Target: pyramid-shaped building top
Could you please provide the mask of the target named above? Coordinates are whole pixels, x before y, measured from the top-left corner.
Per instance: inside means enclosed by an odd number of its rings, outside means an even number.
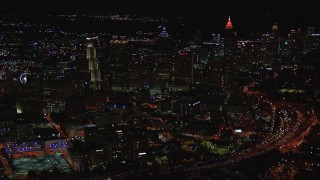
[[[233,28],[233,24],[232,24],[230,16],[229,17],[228,21],[225,27],[225,29],[227,29],[232,30]]]

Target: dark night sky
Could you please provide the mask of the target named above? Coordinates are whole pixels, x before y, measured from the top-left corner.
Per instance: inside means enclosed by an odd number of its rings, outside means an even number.
[[[271,24],[277,22],[288,28],[304,27],[310,25],[314,25],[319,28],[320,16],[319,9],[317,0],[233,0],[0,0],[0,14],[58,14],[62,13],[71,14],[75,14],[120,13],[133,13],[145,15],[160,16],[170,16],[183,15],[198,21],[211,21],[219,19],[225,20],[230,14],[235,24],[244,27],[250,27],[254,28],[263,26],[263,24]]]
[[[140,13],[161,13],[165,14],[186,13],[213,12],[215,11],[219,13],[246,13],[254,15],[255,14],[267,11],[279,14],[294,13],[320,14],[315,12],[320,9],[316,5],[318,0],[302,0],[298,1],[294,0],[1,0],[1,11],[5,12],[26,13],[43,13],[48,12],[52,13],[61,12],[107,12],[118,11]]]

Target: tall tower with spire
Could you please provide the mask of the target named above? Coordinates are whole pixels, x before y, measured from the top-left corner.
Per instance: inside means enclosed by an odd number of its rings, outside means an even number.
[[[231,17],[229,15],[228,21],[225,27],[226,30],[232,30],[233,29],[233,25],[231,21]]]
[[[93,42],[96,38],[96,37],[94,38],[87,38],[88,42],[86,52],[86,57],[88,61],[88,64],[91,77],[90,86],[93,90],[100,90],[101,88],[101,77],[98,60],[96,54],[96,47],[94,47]]]
[[[224,55],[225,59],[230,60],[234,59],[235,53],[237,47],[235,34],[233,30],[234,28],[233,24],[232,24],[230,16],[229,17],[227,23],[225,26],[224,41]]]
[[[161,32],[159,33],[159,37],[157,41],[158,50],[158,54],[169,54],[172,50],[172,38],[171,40],[170,35],[167,31],[167,28],[164,26],[161,27]]]

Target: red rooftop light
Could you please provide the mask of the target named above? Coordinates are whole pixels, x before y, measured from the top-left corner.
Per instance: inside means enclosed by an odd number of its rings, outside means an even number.
[[[233,29],[233,27],[230,17],[230,15],[227,23],[225,27],[225,29]]]

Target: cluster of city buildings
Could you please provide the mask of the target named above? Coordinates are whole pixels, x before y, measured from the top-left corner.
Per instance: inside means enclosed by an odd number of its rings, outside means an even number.
[[[148,171],[157,167],[173,166],[182,167],[207,159],[214,160],[262,140],[265,134],[272,131],[272,111],[269,106],[250,99],[245,92],[263,89],[273,93],[298,94],[304,98],[319,100],[319,87],[315,79],[308,75],[301,78],[305,84],[277,81],[283,69],[299,74],[302,71],[314,70],[315,66],[305,61],[311,61],[320,50],[320,35],[315,33],[314,26],[306,29],[293,29],[287,34],[280,33],[277,23],[270,27],[270,33],[257,34],[247,39],[239,39],[229,16],[224,32],[212,34],[211,39],[204,40],[201,30],[197,30],[193,40],[187,41],[177,38],[163,25],[152,32],[139,31],[131,34],[83,33],[70,32],[48,25],[32,23],[12,23],[1,21],[4,29],[0,35],[0,141],[3,151],[0,155],[8,161],[4,169],[5,173],[27,174],[30,169],[24,171],[14,166],[18,159],[36,156],[60,155],[71,166],[48,166],[48,170],[53,167],[67,173],[71,169],[75,172],[89,172],[96,171],[109,176],[132,172],[141,169]],[[128,20],[128,16],[111,16],[112,20]],[[268,87],[270,81],[280,82],[272,87]],[[72,16],[60,16],[66,20],[77,18]],[[92,18],[104,19],[103,15]],[[40,174],[41,169],[34,169]]]

